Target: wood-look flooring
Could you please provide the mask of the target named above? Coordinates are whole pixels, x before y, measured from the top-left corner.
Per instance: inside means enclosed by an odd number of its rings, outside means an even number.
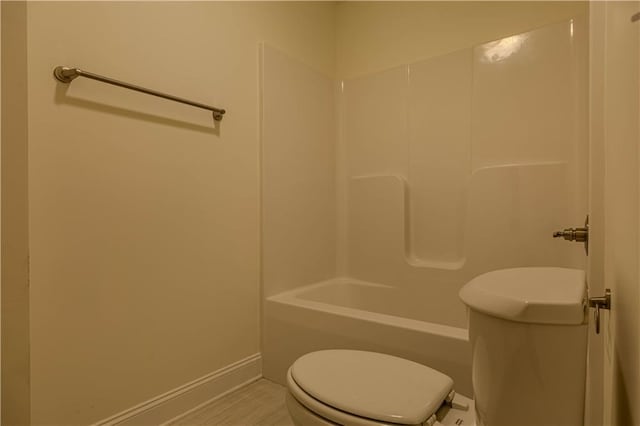
[[[185,416],[168,424],[173,426],[293,426],[285,404],[286,388],[265,379],[261,379],[212,402]]]

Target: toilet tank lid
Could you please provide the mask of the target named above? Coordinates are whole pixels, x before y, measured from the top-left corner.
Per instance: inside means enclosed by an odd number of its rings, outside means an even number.
[[[582,324],[585,320],[586,286],[584,270],[552,267],[528,267],[499,270],[480,275],[468,282],[461,290],[459,295],[463,302],[472,309],[489,315],[509,320],[528,323],[568,325]]]
[[[418,363],[386,354],[364,351],[335,349],[319,351],[306,354],[295,361],[291,368],[291,375],[298,386],[308,394],[325,404],[354,415],[383,422],[414,425],[421,424],[435,413],[453,389],[453,380],[443,373]]]

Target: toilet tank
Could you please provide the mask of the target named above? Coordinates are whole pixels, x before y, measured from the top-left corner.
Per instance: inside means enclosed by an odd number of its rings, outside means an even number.
[[[563,268],[517,268],[495,271],[478,276],[465,285],[460,292],[460,297],[469,308],[469,336],[472,348],[472,377],[476,414],[476,425],[481,426],[514,426],[583,425],[586,373],[587,336],[585,275],[583,271]]]

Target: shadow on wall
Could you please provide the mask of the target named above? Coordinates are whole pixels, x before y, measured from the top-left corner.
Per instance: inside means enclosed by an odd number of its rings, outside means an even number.
[[[67,95],[71,85],[57,82],[54,93],[54,104],[59,105],[64,104],[86,109],[90,109],[98,112],[116,115],[136,120],[141,120],[156,124],[184,129],[213,135],[220,136],[220,122],[211,119],[213,126],[208,126],[177,119],[143,112],[86,99]],[[210,116],[209,112],[205,113]]]

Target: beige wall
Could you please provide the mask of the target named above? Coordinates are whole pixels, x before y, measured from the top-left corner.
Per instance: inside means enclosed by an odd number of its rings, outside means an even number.
[[[334,71],[334,6],[330,3],[121,3],[117,2],[57,3],[28,3],[29,177],[31,276],[31,411],[33,424],[76,424],[93,422],[259,351],[259,235],[258,42],[265,40],[329,75]],[[228,112],[217,131],[209,113],[79,78],[70,87],[56,83],[51,73],[55,65],[69,65],[226,108]]]
[[[26,2],[2,2],[2,153],[2,221],[1,225],[2,241],[2,304],[1,308],[2,314],[2,425],[29,424],[29,307],[27,191],[27,77],[25,70],[27,62],[26,49]]]
[[[503,37],[510,34],[519,33],[581,14],[586,14],[588,2],[430,2],[401,2],[388,1],[384,2],[338,2],[337,18],[336,73],[339,78],[348,78],[381,70],[469,47],[473,45]]]

